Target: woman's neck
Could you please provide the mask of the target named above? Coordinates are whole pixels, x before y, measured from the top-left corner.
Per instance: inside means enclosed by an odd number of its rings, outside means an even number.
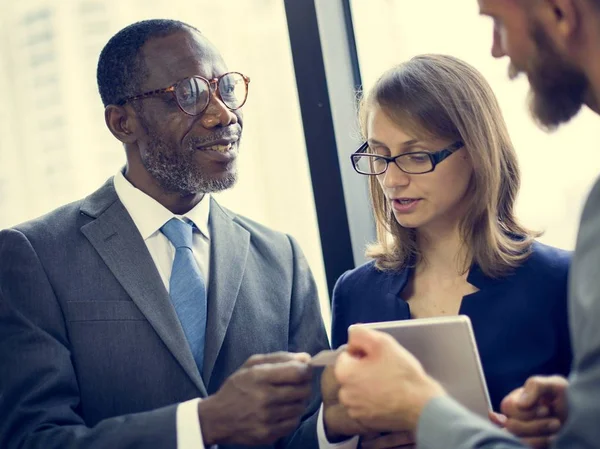
[[[455,277],[458,275],[462,275],[466,267],[464,262],[469,262],[470,256],[461,236],[458,226],[440,230],[440,229],[430,232],[426,230],[417,230],[417,244],[422,257],[417,267],[417,272],[434,272],[443,277]]]

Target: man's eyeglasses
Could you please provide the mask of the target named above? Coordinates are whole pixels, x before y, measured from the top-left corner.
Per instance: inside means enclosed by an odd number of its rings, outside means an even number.
[[[171,93],[175,98],[180,109],[185,113],[193,116],[198,115],[205,111],[210,102],[211,93],[214,91],[218,97],[228,109],[233,111],[242,107],[246,101],[248,93],[248,86],[250,78],[238,72],[229,72],[211,80],[206,79],[200,76],[195,76],[183,79],[168,87],[147,92],[121,100],[118,104],[122,106],[129,101],[141,99],[165,93]]]
[[[435,152],[421,151],[405,153],[392,157],[383,156],[369,152],[369,147],[366,141],[356,152],[351,155],[353,166],[358,173],[366,175],[379,175],[385,173],[390,163],[395,163],[400,170],[409,174],[422,174],[434,171],[436,165],[464,146],[464,142],[458,141],[445,148]]]

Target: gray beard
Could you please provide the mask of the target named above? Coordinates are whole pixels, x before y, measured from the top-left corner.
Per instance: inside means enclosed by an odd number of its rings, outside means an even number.
[[[190,148],[186,151],[181,153],[171,151],[165,143],[156,136],[152,136],[152,142],[149,146],[148,151],[140,157],[145,168],[160,185],[165,192],[176,193],[183,197],[200,193],[213,193],[223,191],[233,186],[237,180],[237,169],[225,176],[218,179],[208,178],[198,168],[194,161],[194,152],[199,150]]]

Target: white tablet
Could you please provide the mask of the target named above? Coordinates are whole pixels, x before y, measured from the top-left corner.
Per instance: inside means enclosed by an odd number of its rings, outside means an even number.
[[[442,384],[448,393],[467,408],[487,419],[491,405],[483,372],[470,320],[466,315],[459,316],[417,319],[363,324],[359,325],[385,332],[392,336],[421,362],[426,372]]]

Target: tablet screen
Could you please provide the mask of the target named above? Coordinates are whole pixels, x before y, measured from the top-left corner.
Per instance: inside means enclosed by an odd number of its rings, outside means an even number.
[[[488,392],[470,320],[466,315],[431,318],[361,324],[357,325],[367,327],[388,333],[393,337],[419,360],[427,373],[438,381],[452,397],[469,409],[487,419],[488,412],[491,408]]]

